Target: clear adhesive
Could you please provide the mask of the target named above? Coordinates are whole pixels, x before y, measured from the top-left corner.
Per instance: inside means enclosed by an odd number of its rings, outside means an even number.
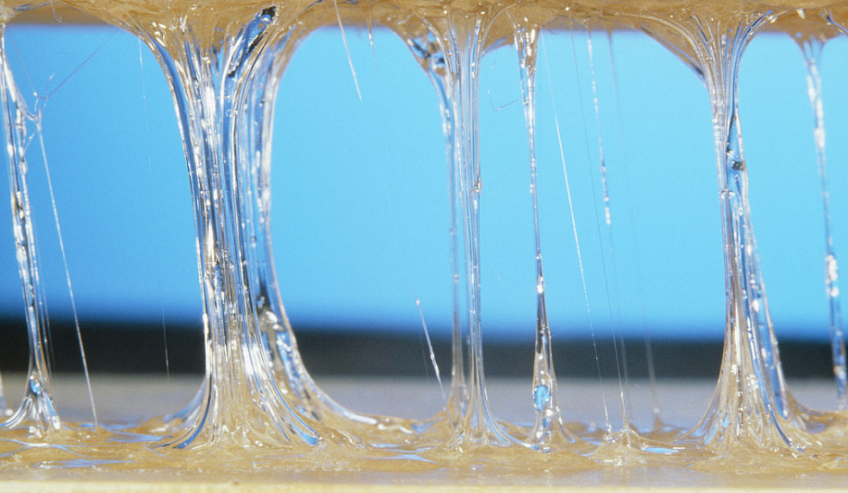
[[[8,63],[5,44],[0,44],[0,85],[5,123],[17,257],[27,310],[30,362],[25,399],[0,425],[0,464],[18,472],[57,464],[135,472],[180,470],[273,475],[274,471],[391,471],[424,475],[447,470],[450,478],[470,478],[489,467],[500,473],[561,476],[620,466],[681,466],[681,470],[844,471],[846,416],[841,412],[815,412],[798,403],[786,387],[768,306],[749,206],[747,165],[743,152],[736,84],[741,58],[750,40],[765,28],[776,29],[796,9],[744,2],[731,9],[721,2],[636,2],[617,7],[594,1],[561,9],[532,2],[499,1],[430,3],[424,2],[224,2],[200,10],[180,1],[160,9],[156,2],[76,0],[67,3],[137,35],[154,52],[169,82],[183,140],[192,199],[205,332],[206,375],[196,398],[181,412],[124,428],[94,420],[95,426],[64,423],[54,405],[46,348],[50,345],[28,189],[26,153],[34,131],[40,131],[39,114],[28,111]],[[594,27],[640,29],[670,49],[699,76],[709,96],[723,240],[726,305],[725,348],[715,393],[701,420],[690,430],[661,425],[655,397],[653,427],[643,430],[628,422],[625,363],[617,363],[624,430],[613,430],[605,400],[605,424],[572,422],[559,405],[570,395],[556,384],[543,269],[536,150],[536,64],[540,47],[547,66],[543,32]],[[339,405],[314,382],[303,363],[278,288],[271,246],[270,158],[275,99],[283,73],[299,42],[320,26],[338,26],[346,48],[345,24],[390,29],[403,39],[435,87],[445,140],[449,215],[444,236],[451,253],[452,335],[451,385],[442,410],[427,421],[361,414]],[[480,162],[479,67],[485,52],[506,42],[516,47],[527,141],[534,241],[536,306],[532,379],[520,397],[533,409],[533,423],[510,423],[497,418],[489,403],[483,351],[482,297],[485,271],[481,262],[480,216],[485,213],[484,176],[498,170]],[[833,244],[828,225],[826,268],[840,406],[845,407],[845,361]],[[803,40],[810,80],[826,221],[829,216],[820,87],[815,70],[823,43],[812,37]],[[584,299],[591,323],[589,292],[575,221],[563,137],[555,121],[563,174]],[[612,224],[592,48],[589,44],[605,224]],[[804,22],[838,25],[841,9],[835,7]],[[5,7],[5,21],[17,14],[14,8]],[[357,94],[362,94],[348,53]]]

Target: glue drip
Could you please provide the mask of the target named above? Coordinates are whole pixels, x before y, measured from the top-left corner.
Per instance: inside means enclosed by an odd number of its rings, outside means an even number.
[[[541,450],[562,447],[561,441],[572,442],[576,439],[565,427],[558,401],[557,383],[555,374],[551,349],[551,333],[548,320],[543,269],[539,215],[537,176],[535,118],[536,98],[535,79],[538,44],[539,26],[530,22],[528,18],[519,18],[515,23],[515,46],[518,53],[524,115],[528,134],[530,173],[535,249],[537,306],[533,379],[534,423],[528,441],[532,447]]]
[[[822,85],[820,72],[821,56],[825,41],[823,36],[811,35],[803,39],[798,39],[804,58],[807,74],[808,93],[814,117],[814,136],[817,165],[820,178],[825,235],[825,290],[829,306],[831,348],[837,391],[837,407],[841,410],[848,408],[848,395],[845,390],[848,385],[848,371],[846,367],[846,355],[838,278],[838,265],[831,228],[831,218],[826,156],[825,152],[826,138],[824,123],[824,113],[822,97]]]
[[[40,289],[26,179],[27,117],[0,44],[0,79],[10,157],[17,245],[28,310],[31,358],[30,380],[45,386],[40,394],[27,394],[23,407],[32,422],[22,434],[0,429],[0,457],[14,457],[24,468],[50,454],[75,454],[104,467],[116,461],[128,462],[114,468],[165,470],[180,468],[262,471],[292,470],[447,469],[467,471],[490,464],[520,473],[585,470],[608,464],[700,464],[706,456],[733,468],[766,457],[783,470],[791,459],[805,458],[807,467],[842,468],[844,420],[839,413],[816,413],[797,404],[786,389],[759,268],[748,203],[747,175],[739,128],[736,81],[743,50],[753,36],[782,12],[756,8],[729,11],[713,3],[611,12],[586,7],[558,10],[503,3],[428,5],[373,3],[261,3],[200,9],[178,4],[161,10],[147,2],[104,3],[99,0],[81,0],[73,4],[137,34],[157,55],[172,90],[185,149],[194,211],[207,357],[206,382],[195,400],[178,415],[117,433],[101,428],[72,449],[45,435],[49,431],[64,433],[50,399]],[[546,310],[536,178],[535,65],[537,43],[542,29],[589,24],[597,17],[645,30],[692,66],[707,88],[713,115],[727,291],[726,344],[718,386],[709,409],[695,429],[669,432],[628,430],[628,439],[597,443],[597,429],[564,426],[560,411]],[[390,27],[404,38],[436,87],[446,136],[450,243],[452,252],[454,353],[450,396],[443,412],[426,422],[358,414],[342,408],[318,388],[304,368],[279,294],[270,244],[270,140],[278,82],[298,41],[316,27],[366,20],[369,25]],[[530,153],[537,287],[536,348],[533,381],[534,424],[526,426],[498,421],[490,411],[483,363],[479,224],[482,190],[477,99],[480,62],[487,49],[507,40],[516,43]],[[54,422],[28,403],[49,403]]]
[[[26,391],[22,403],[10,417],[0,425],[0,429],[13,429],[25,426],[33,426],[40,434],[60,429],[61,421],[53,402],[51,375],[46,354],[48,341],[47,328],[48,323],[45,301],[39,285],[40,274],[32,214],[28,189],[26,151],[29,144],[28,126],[36,117],[28,113],[25,102],[16,85],[8,63],[5,42],[5,24],[6,18],[0,21],[0,99],[2,103],[7,142],[6,146],[9,165],[12,211],[17,258],[26,307],[26,318],[29,347],[29,358]]]

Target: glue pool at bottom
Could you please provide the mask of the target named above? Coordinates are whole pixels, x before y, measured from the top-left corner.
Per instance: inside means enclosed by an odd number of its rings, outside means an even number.
[[[756,471],[726,471],[677,466],[627,464],[622,466],[592,467],[564,474],[558,473],[502,471],[495,467],[438,468],[411,470],[407,464],[387,465],[373,470],[310,471],[299,468],[287,468],[285,459],[272,469],[263,468],[252,474],[248,464],[233,471],[199,467],[152,473],[141,468],[126,468],[119,464],[86,464],[83,460],[72,467],[31,466],[17,468],[10,457],[0,457],[0,491],[7,493],[26,491],[158,491],[295,491],[299,492],[468,491],[490,492],[549,491],[642,491],[686,488],[691,491],[741,491],[758,490],[803,491],[844,491],[848,478],[844,472],[788,470],[783,473]],[[200,377],[152,377],[94,376],[93,383],[100,419],[105,422],[134,422],[145,417],[172,413],[180,409],[198,388]],[[441,397],[435,382],[418,379],[369,378],[355,379],[322,379],[321,386],[339,402],[359,411],[423,418],[441,407]],[[657,387],[664,422],[684,427],[696,423],[709,400],[714,384],[712,380],[663,380]],[[617,402],[617,382],[565,379],[561,381],[564,413],[571,419],[587,423],[603,419],[603,407],[589,406],[602,393],[608,402]],[[526,382],[518,379],[496,379],[489,382],[493,411],[504,420],[519,421],[532,417],[532,409],[525,409],[528,400],[515,398],[527,392]],[[55,379],[56,401],[69,422],[91,420],[83,378],[60,376]],[[794,394],[803,403],[820,408],[832,407],[834,391],[832,382],[825,380],[789,381]],[[650,385],[636,379],[628,385],[636,423],[650,419]],[[3,379],[7,395],[13,398],[15,389],[24,388],[22,375],[11,375]],[[615,405],[609,405],[611,417],[615,420]],[[304,460],[321,460],[321,454]]]

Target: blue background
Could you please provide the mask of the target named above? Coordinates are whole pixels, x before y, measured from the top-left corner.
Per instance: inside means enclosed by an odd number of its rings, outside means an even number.
[[[596,117],[586,33],[544,34],[538,66],[537,120],[541,235],[551,327],[557,337],[588,337],[592,325],[601,337],[614,329],[640,339],[646,329],[655,337],[720,339],[723,335],[724,293],[717,184],[707,92],[691,71],[651,39],[637,33],[615,33],[611,50],[605,32],[592,35],[600,124]],[[338,28],[313,32],[296,53],[282,81],[274,135],[273,236],[276,267],[286,307],[296,327],[422,331],[416,297],[430,331],[446,334],[451,312],[445,147],[435,90],[404,44],[390,32],[347,29],[350,54],[362,96],[360,101]],[[45,144],[77,307],[82,318],[163,322],[172,326],[200,326],[200,301],[188,179],[170,94],[155,58],[132,36],[108,27],[12,26],[7,31],[7,46],[18,84],[33,108],[39,92]],[[751,181],[751,203],[771,311],[779,336],[825,340],[828,333],[828,309],[824,289],[824,235],[820,192],[802,53],[787,35],[758,36],[744,57],[740,81],[741,117]],[[483,184],[481,249],[484,328],[489,336],[532,341],[535,318],[534,248],[527,143],[515,50],[509,46],[490,52],[482,62],[479,100]],[[847,43],[840,38],[827,44],[822,64],[833,223],[837,253],[848,251],[845,211],[848,207],[848,142]],[[42,270],[51,317],[70,317],[70,304],[44,168],[36,138],[29,151],[31,192]],[[8,207],[0,208],[0,316],[19,317],[24,313]],[[587,310],[575,246],[556,129],[559,124],[590,304]],[[612,228],[605,227],[597,129],[604,143]],[[2,173],[0,190],[8,190],[8,173]]]

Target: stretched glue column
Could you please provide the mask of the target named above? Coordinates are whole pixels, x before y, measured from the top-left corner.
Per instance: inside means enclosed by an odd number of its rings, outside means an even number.
[[[531,16],[520,4],[511,15],[514,26],[514,42],[518,56],[524,114],[528,137],[529,149],[530,176],[535,245],[536,289],[537,300],[533,376],[534,423],[527,440],[528,445],[537,450],[545,451],[560,448],[566,443],[573,442],[576,438],[565,428],[558,399],[557,384],[553,363],[551,333],[548,320],[542,257],[537,180],[536,137],[536,85],[535,81],[539,39],[541,28],[538,12]]]
[[[416,26],[414,22],[407,21],[395,27],[432,82],[437,92],[443,132],[446,140],[447,190],[449,217],[448,225],[450,246],[452,309],[451,325],[452,349],[451,372],[451,386],[445,409],[445,416],[448,427],[446,433],[450,436],[453,430],[459,427],[468,402],[468,388],[466,379],[465,356],[466,345],[463,328],[460,290],[462,277],[461,270],[462,244],[459,233],[459,223],[462,213],[457,186],[457,154],[454,150],[455,146],[455,114],[450,96],[447,60],[444,53],[441,39],[437,38],[431,24]]]
[[[199,447],[230,444],[246,448],[270,446],[309,450],[323,443],[316,424],[306,420],[293,409],[286,386],[277,385],[264,335],[260,329],[249,263],[244,248],[246,231],[242,216],[244,211],[240,168],[246,158],[245,150],[256,151],[244,141],[253,111],[249,111],[254,76],[267,77],[267,63],[263,57],[272,55],[268,48],[284,42],[296,24],[295,18],[308,8],[306,2],[266,3],[216,3],[213,7],[201,2],[170,5],[141,2],[117,8],[98,2],[79,2],[85,9],[138,34],[158,58],[172,90],[185,149],[193,202],[207,355],[205,384],[193,406],[184,412],[169,444],[178,447]]]
[[[776,451],[786,449],[796,451],[808,444],[795,415],[793,403],[786,389],[760,271],[749,208],[747,164],[744,160],[738,110],[737,82],[742,53],[752,38],[774,15],[768,10],[744,10],[738,6],[709,3],[644,18],[640,27],[668,47],[693,69],[708,90],[712,112],[721,213],[726,289],[726,317],[725,344],[718,383],[707,413],[687,437],[717,453],[728,453],[741,442]]]
[[[341,19],[337,9],[301,1],[285,3],[225,4],[209,7],[183,3],[175,13],[164,8],[117,8],[79,3],[133,32],[148,44],[161,63],[172,89],[186,153],[193,200],[206,334],[207,376],[203,389],[189,408],[177,415],[177,430],[170,446],[193,447],[228,442],[241,447],[281,446],[288,448],[316,447],[328,436],[336,443],[367,443],[371,432],[400,432],[396,445],[415,444],[413,424],[404,420],[360,415],[342,408],[317,387],[304,367],[279,292],[273,260],[270,232],[270,176],[273,117],[280,79],[297,43],[312,29]],[[391,442],[383,433],[378,433],[376,440],[385,445]]]
[[[22,7],[14,7],[0,4],[0,95],[5,123],[6,145],[10,180],[12,213],[17,261],[22,284],[26,310],[26,320],[29,345],[29,362],[25,394],[21,404],[8,420],[0,424],[0,430],[25,427],[37,433],[60,429],[61,421],[53,403],[50,369],[46,357],[48,341],[47,315],[44,296],[39,283],[40,277],[32,214],[28,188],[26,151],[29,143],[28,126],[38,118],[29,112],[24,99],[17,87],[8,61],[5,40],[5,26]]]
[[[506,446],[514,440],[490,412],[487,394],[483,361],[481,303],[479,223],[482,183],[479,155],[479,128],[478,105],[479,65],[488,42],[489,29],[504,7],[495,2],[453,2],[420,9],[418,15],[428,32],[417,37],[403,36],[434,84],[439,94],[443,125],[447,140],[449,196],[451,212],[452,266],[454,277],[453,355],[452,384],[447,410],[451,431],[450,446],[462,451],[493,445]],[[460,271],[459,250],[464,249],[465,304],[461,302],[459,290]],[[461,239],[458,235],[459,228],[463,233]],[[464,304],[467,313],[461,313]]]
[[[178,30],[159,30],[153,24],[139,27],[139,33],[156,54],[167,74],[178,110],[195,204],[195,221],[200,244],[198,249],[202,291],[205,303],[204,320],[207,326],[207,381],[203,400],[185,434],[175,439],[178,446],[196,441],[213,442],[230,434],[240,446],[251,446],[258,439],[269,444],[316,445],[320,440],[318,433],[292,410],[273,377],[262,348],[247,278],[238,188],[239,144],[237,130],[240,125],[251,124],[240,119],[248,97],[248,82],[269,44],[289,20],[285,8],[272,5],[257,9],[247,20],[240,11],[231,17],[224,8],[214,24],[200,16],[180,24]],[[217,27],[223,35],[212,34]]]

